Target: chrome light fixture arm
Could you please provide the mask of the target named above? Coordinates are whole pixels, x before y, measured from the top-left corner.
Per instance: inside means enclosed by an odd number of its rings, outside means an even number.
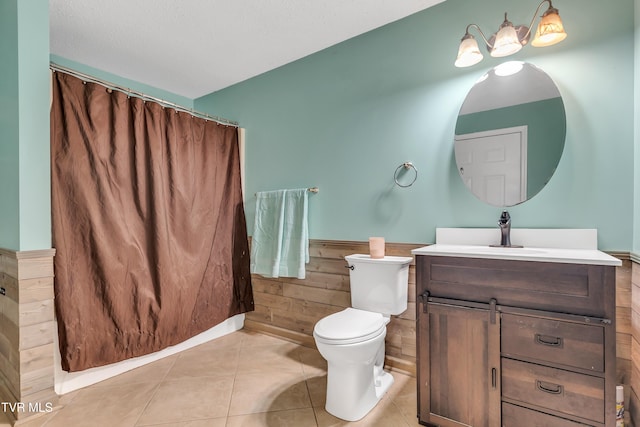
[[[473,27],[479,32],[486,45],[488,50],[492,49],[494,47],[493,46],[489,41],[481,29],[477,24],[471,24],[467,25],[464,37],[471,36],[469,30],[472,26]]]
[[[553,6],[551,0],[542,0],[540,4],[538,6],[535,12],[527,29],[527,33],[522,39],[528,41],[531,35],[532,28],[535,21],[539,14],[540,10],[544,3],[548,3],[549,7],[546,11],[552,10],[556,13],[559,12]]]

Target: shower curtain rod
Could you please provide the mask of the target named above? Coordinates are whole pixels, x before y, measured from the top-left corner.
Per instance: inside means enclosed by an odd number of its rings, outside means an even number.
[[[145,94],[93,76],[85,74],[51,62],[49,68],[55,72],[62,72],[73,76],[87,82],[96,83],[106,87],[109,89],[114,90],[145,100],[149,100],[178,111],[185,112],[199,118],[216,122],[223,125],[239,127],[239,123],[237,122],[193,110],[168,101]]]

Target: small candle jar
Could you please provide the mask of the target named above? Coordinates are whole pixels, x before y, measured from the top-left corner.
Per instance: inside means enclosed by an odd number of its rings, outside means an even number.
[[[384,237],[370,237],[369,239],[370,257],[373,259],[379,259],[384,258],[385,254],[385,241]]]

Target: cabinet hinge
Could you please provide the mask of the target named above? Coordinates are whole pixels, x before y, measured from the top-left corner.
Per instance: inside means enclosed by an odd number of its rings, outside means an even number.
[[[497,300],[494,298],[493,297],[490,301],[490,322],[491,324],[495,324],[496,322],[496,310]]]

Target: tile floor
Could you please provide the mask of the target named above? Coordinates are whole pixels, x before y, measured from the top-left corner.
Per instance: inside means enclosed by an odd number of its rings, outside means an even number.
[[[127,427],[150,426],[175,427],[293,427],[363,426],[398,427],[419,426],[416,417],[416,383],[414,377],[393,373],[396,383],[373,410],[359,422],[349,423],[334,417],[324,410],[326,381],[326,362],[316,350],[256,332],[242,330],[155,362],[86,388],[61,396],[60,407],[51,413],[33,417],[19,423],[19,427]]]

